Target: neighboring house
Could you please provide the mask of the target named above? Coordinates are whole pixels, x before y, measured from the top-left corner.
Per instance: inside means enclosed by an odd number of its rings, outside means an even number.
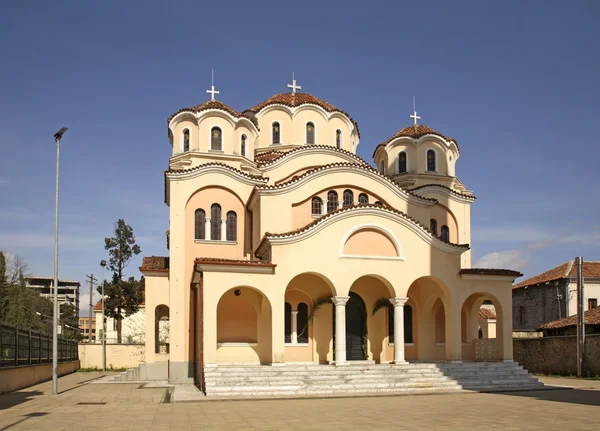
[[[180,109],[168,119],[169,142],[172,147],[168,170],[164,172],[165,202],[169,206],[168,257],[145,257],[140,269],[146,278],[146,370],[149,378],[168,375],[171,382],[202,382],[201,370],[219,364],[257,365],[262,364],[325,363],[370,360],[379,363],[414,361],[474,360],[478,344],[487,344],[492,360],[512,360],[512,322],[510,316],[512,282],[522,274],[512,270],[471,268],[471,207],[476,198],[457,177],[457,161],[461,154],[456,140],[418,122],[416,111],[408,127],[387,126],[388,139],[373,148],[373,166],[356,154],[360,141],[359,125],[348,113],[313,95],[298,92],[294,81],[291,93],[277,94],[241,112],[213,98],[193,107]],[[495,330],[496,339],[479,343],[479,328],[488,335]],[[487,302],[494,305],[494,315],[489,309],[481,317],[480,307]],[[376,115],[377,103],[368,108]]]
[[[73,305],[78,313],[79,307],[79,298],[80,282],[73,280],[60,280],[59,278],[58,283],[59,288],[57,294],[59,304],[66,303]],[[33,288],[41,296],[53,300],[53,277],[37,276],[25,277],[25,279],[27,286]]]
[[[574,259],[538,275],[513,285],[513,330],[518,331],[536,331],[546,323],[558,320],[577,314],[577,269]],[[584,261],[582,272],[584,279],[584,311],[597,307],[600,296],[600,262],[590,261]]]
[[[91,317],[91,329],[90,326],[90,317],[83,317],[79,316],[79,326],[81,337],[81,342],[90,342],[90,330],[91,332],[91,343],[95,342],[96,338],[96,321],[95,317]]]
[[[546,323],[540,327],[542,328],[544,336],[555,336],[576,335],[577,321],[577,315],[572,315],[572,316]],[[600,307],[595,307],[584,312],[585,332],[586,335],[595,334],[600,334]]]
[[[145,338],[145,309],[143,303],[137,312],[129,316],[125,317],[122,321],[122,344],[133,344],[142,343]],[[107,316],[106,323],[106,343],[117,343],[117,320]],[[102,318],[102,301],[98,301],[94,308],[95,321],[98,322],[97,342],[101,342]]]

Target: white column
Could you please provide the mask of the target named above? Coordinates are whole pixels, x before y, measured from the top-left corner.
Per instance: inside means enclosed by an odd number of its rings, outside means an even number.
[[[396,297],[390,298],[390,302],[394,305],[394,364],[400,364],[405,363],[404,346],[404,306],[408,298]]]
[[[295,344],[298,342],[297,339],[297,318],[298,312],[297,310],[291,312],[291,324],[292,326],[291,331],[292,329],[291,338],[291,343]]]
[[[335,321],[336,325],[335,338],[335,356],[334,361],[336,365],[341,365],[346,363],[346,329],[345,325],[346,321],[345,316],[345,308],[347,301],[351,298],[348,296],[331,297],[336,307],[335,312]]]
[[[227,228],[226,224],[226,220],[221,220],[221,241],[226,241],[226,228]]]
[[[210,223],[211,219],[209,218],[205,218],[205,230],[204,228],[205,234],[205,240],[209,240],[211,237],[211,228],[210,230],[211,225]]]

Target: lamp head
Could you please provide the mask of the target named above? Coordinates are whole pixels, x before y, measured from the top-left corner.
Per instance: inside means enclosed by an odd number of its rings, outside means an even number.
[[[69,128],[64,127],[62,128],[54,134],[54,137],[55,141],[60,141],[60,140],[64,134],[68,129]]]
[[[106,267],[107,263],[106,260],[101,260],[100,265],[102,267]]]

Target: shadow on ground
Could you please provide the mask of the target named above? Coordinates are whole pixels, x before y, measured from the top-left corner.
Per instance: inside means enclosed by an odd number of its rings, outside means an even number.
[[[600,391],[596,390],[577,389],[577,388],[552,387],[551,385],[547,385],[545,390],[537,391],[527,391],[503,392],[495,393],[495,395],[513,396],[518,397],[533,398],[539,400],[578,404],[596,406],[600,406]]]
[[[35,397],[40,396],[44,394],[44,392],[37,390],[31,391],[19,391],[0,395],[0,410],[7,409],[12,407],[34,399]]]
[[[9,429],[25,421],[30,418],[35,417],[39,417],[44,416],[49,414],[50,413],[42,412],[31,412],[33,413],[25,414],[22,419],[16,421],[0,429],[0,431],[4,431]]]

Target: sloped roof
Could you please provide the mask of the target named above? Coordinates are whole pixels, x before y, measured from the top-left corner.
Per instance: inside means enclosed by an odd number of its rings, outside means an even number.
[[[169,257],[157,256],[149,256],[143,258],[142,265],[139,269],[141,271],[159,271],[168,272],[169,268]]]
[[[496,319],[496,313],[492,310],[487,308],[483,308],[483,307],[479,309],[479,316],[483,319],[487,319],[485,320],[492,319]]]
[[[360,138],[360,134],[357,122],[346,112],[319,98],[308,93],[281,93],[275,95],[264,101],[245,111],[249,111],[257,113],[266,107],[271,105],[278,104],[291,107],[296,107],[307,104],[310,104],[319,106],[328,112],[339,112],[346,116],[355,126]]]
[[[426,135],[434,135],[442,138],[447,141],[452,142],[457,146],[457,149],[459,149],[458,144],[456,140],[452,138],[442,134],[436,131],[432,128],[428,126],[424,125],[412,125],[403,128],[399,130],[392,136],[385,141],[379,144],[375,149],[373,153],[373,158],[379,148],[383,147],[389,143],[397,138],[402,137],[408,137],[416,139]]]
[[[575,278],[576,276],[577,268],[575,264],[575,260],[570,260],[558,266],[521,282],[513,286],[513,289],[515,289],[553,281],[565,278]],[[582,274],[584,278],[600,278],[600,262],[592,261],[588,262],[584,260],[582,270]]]
[[[577,315],[572,315],[572,316],[546,323],[540,327],[542,329],[556,329],[575,326],[577,325]],[[584,312],[584,321],[586,325],[600,325],[600,306]]]
[[[235,110],[224,103],[220,101],[216,100],[209,100],[207,101],[192,107],[184,108],[180,109],[173,114],[168,118],[168,123],[177,115],[183,112],[187,112],[196,113],[208,110],[214,109],[224,111],[237,118],[247,118],[250,120],[258,127],[258,123],[255,117],[246,115]]]
[[[460,269],[459,274],[489,275],[504,276],[512,276],[516,278],[524,275],[517,271],[508,269],[486,268],[469,268],[465,269]]]

